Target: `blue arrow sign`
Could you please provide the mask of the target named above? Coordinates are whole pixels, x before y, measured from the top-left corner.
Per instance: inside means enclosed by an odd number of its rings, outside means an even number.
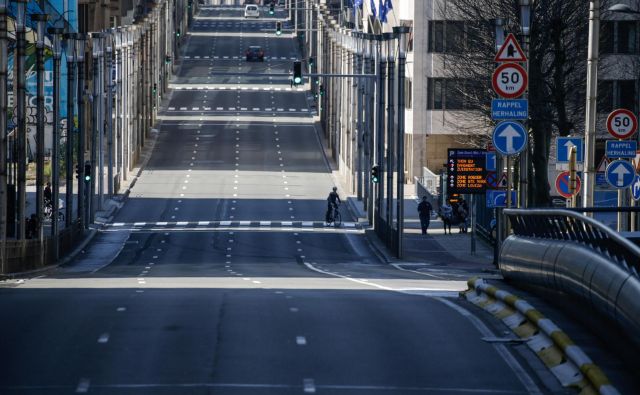
[[[606,169],[606,174],[607,182],[616,188],[625,188],[630,186],[633,182],[636,176],[635,170],[633,166],[630,162],[623,160],[617,160],[611,162]]]
[[[636,201],[640,200],[640,175],[636,175],[634,180],[631,186],[631,191],[633,199]]]
[[[576,146],[576,162],[583,162],[584,144],[583,138],[579,137],[557,137],[556,140],[556,153],[557,163],[569,163],[569,153],[572,146]]]
[[[511,121],[503,121],[496,126],[494,130],[492,139],[495,149],[503,155],[514,155],[519,153],[526,147],[527,141],[527,134],[522,124]]]
[[[632,140],[606,140],[606,156],[609,158],[635,158],[637,149],[637,142]]]
[[[492,99],[492,106],[491,115],[493,120],[526,120],[528,117],[528,100],[524,99],[513,100],[503,99]]]
[[[487,152],[486,154],[485,169],[486,171],[495,172],[497,167],[496,162],[496,153],[494,152]]]
[[[497,208],[506,207],[507,199],[507,194],[506,196],[507,191],[503,190],[486,190],[486,206],[489,208]],[[511,190],[511,197],[512,207],[515,207],[517,200],[517,195],[515,190]]]

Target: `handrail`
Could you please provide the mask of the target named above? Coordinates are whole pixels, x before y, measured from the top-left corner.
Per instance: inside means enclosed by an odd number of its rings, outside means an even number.
[[[504,212],[509,218],[514,234],[520,236],[556,240],[568,240],[581,243],[608,257],[623,268],[635,276],[640,278],[640,248],[605,225],[589,217],[574,211],[562,209],[504,209]]]

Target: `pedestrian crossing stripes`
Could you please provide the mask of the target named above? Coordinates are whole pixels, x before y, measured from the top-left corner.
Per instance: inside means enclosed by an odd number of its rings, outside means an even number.
[[[192,86],[174,85],[170,85],[171,89],[179,91],[186,90],[220,90],[222,91],[227,90],[231,91],[244,90],[249,90],[249,88],[236,86]],[[250,90],[275,91],[285,91],[289,92],[293,91],[302,92],[306,90],[300,87],[296,88],[286,87],[287,88],[277,87],[254,87]]]
[[[274,111],[279,112],[300,113],[307,113],[311,111],[307,108],[300,109],[292,108],[287,109],[279,108],[275,109],[271,108],[260,108],[256,107],[252,108],[241,107],[243,108],[230,107],[226,108],[222,107],[217,107],[214,109],[210,107],[193,107],[190,109],[186,107],[182,107],[178,108],[174,107],[167,107],[167,112],[204,112],[202,111],[211,112],[226,112],[230,111],[241,112],[272,112]]]
[[[186,55],[181,57],[182,59],[189,60],[199,60],[206,59],[221,60],[219,59],[226,60],[235,60],[246,59],[246,56],[229,56],[225,55],[221,56],[218,55],[214,56],[194,56]],[[299,60],[299,58],[294,56],[265,56],[264,59],[267,60]]]
[[[148,222],[117,222],[106,224],[106,228],[119,229],[128,229],[137,230],[162,228],[164,229],[175,228],[194,229],[206,227],[209,228],[270,228],[324,228],[328,226],[322,221],[267,221],[256,220],[252,221],[200,221]],[[350,229],[362,229],[362,224],[355,222],[343,222],[340,227]]]

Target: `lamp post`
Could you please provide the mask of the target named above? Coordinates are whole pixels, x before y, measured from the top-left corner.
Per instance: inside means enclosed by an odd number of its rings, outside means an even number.
[[[67,33],[64,35],[65,41],[65,52],[67,64],[67,114],[66,137],[66,151],[65,155],[66,173],[65,210],[65,221],[66,227],[70,227],[72,223],[73,207],[73,156],[74,102],[74,90],[75,70],[74,66],[75,50],[75,33]]]
[[[405,71],[407,48],[407,35],[411,28],[404,26],[397,26],[392,29],[394,33],[398,38],[398,95],[397,136],[398,140],[397,155],[397,216],[398,220],[397,245],[397,257],[402,259],[403,251],[404,211],[404,185],[405,181],[404,176],[405,172],[404,165],[404,157],[405,113],[405,105],[404,101],[405,93]]]
[[[519,172],[519,207],[524,208],[528,207],[528,182],[529,166],[530,144],[527,145],[520,155]],[[524,50],[529,58],[529,51],[530,47],[529,43],[531,23],[531,4],[534,0],[519,0],[520,10],[520,17],[521,31],[525,48]],[[529,68],[527,59],[526,69],[528,74]],[[527,127],[527,133],[529,128]]]
[[[113,38],[113,34],[106,34],[104,44],[105,48],[106,74],[107,80],[106,117],[107,139],[107,192],[109,197],[113,196],[114,192],[113,175],[113,142],[114,138],[113,127],[113,84],[112,71],[113,61],[112,63],[113,46],[112,42]]]
[[[7,42],[7,18],[8,0],[0,0],[0,273],[6,273],[6,247],[7,225],[7,205],[8,201],[7,184],[7,84],[8,57]]]
[[[387,61],[387,120],[386,129],[387,135],[386,139],[387,143],[387,171],[386,175],[387,181],[386,187],[387,191],[386,211],[387,231],[387,245],[391,247],[394,245],[393,238],[393,201],[394,195],[393,180],[395,168],[394,164],[395,154],[395,140],[394,121],[395,115],[394,110],[395,78],[394,80],[395,70],[395,55],[396,47],[395,36],[392,32],[383,33],[383,39],[385,42]]]
[[[16,5],[16,28],[17,50],[15,60],[16,67],[14,67],[14,81],[17,81],[17,101],[16,105],[17,119],[17,178],[18,182],[17,195],[17,221],[18,225],[17,234],[17,239],[25,239],[26,235],[25,209],[26,203],[26,139],[27,135],[26,118],[26,74],[25,70],[26,54],[26,41],[25,37],[26,31],[26,0],[13,0]]]
[[[99,59],[99,55],[102,50],[102,32],[91,33],[92,53],[92,83],[93,87],[92,114],[92,136],[90,157],[93,164],[99,164],[98,156],[101,149],[98,144],[101,140],[102,126],[99,119],[101,94],[100,88]],[[96,209],[95,204],[96,183],[97,181],[95,176],[100,165],[92,167],[92,176],[90,182],[91,209],[90,216],[94,218]]]
[[[599,28],[600,30],[599,16],[600,0],[589,0],[589,24],[588,47],[587,70],[587,79],[585,123],[584,170],[583,174],[584,182],[583,207],[593,207],[595,180],[595,162],[596,122],[597,114],[596,110],[597,100],[597,74],[599,50]]]
[[[380,34],[375,36],[376,42],[376,48],[378,63],[377,103],[376,114],[376,141],[377,161],[379,168],[379,179],[376,202],[375,212],[376,212],[374,225],[379,238],[382,234],[383,230],[381,226],[383,217],[382,211],[384,200],[384,185],[385,183],[384,174],[386,170],[384,164],[384,133],[385,127],[384,123],[385,117],[385,91],[386,69],[387,56],[386,55],[386,47],[382,41],[382,35]]]
[[[59,203],[58,205],[59,195],[59,153],[60,131],[60,72],[61,46],[61,37],[63,33],[63,29],[59,28],[51,28],[47,31],[53,36],[53,114],[52,137],[51,171],[52,197],[52,217],[51,227],[52,249],[53,260],[57,262],[59,255],[58,232]]]
[[[86,34],[82,33],[77,33],[75,42],[76,46],[77,82],[77,96],[76,96],[78,112],[78,130],[77,163],[79,170],[77,212],[81,227],[88,228],[88,221],[85,215],[86,196],[85,165],[86,127],[85,126],[85,99],[84,94],[85,72],[84,58],[85,54]]]
[[[36,150],[36,206],[37,228],[37,238],[43,241],[44,199],[43,195],[44,173],[44,151],[45,117],[44,94],[44,86],[45,82],[44,77],[44,47],[45,29],[48,18],[48,14],[32,14],[31,19],[37,23],[36,55],[37,57],[36,64],[37,78],[37,117]],[[40,250],[44,253],[44,247]]]

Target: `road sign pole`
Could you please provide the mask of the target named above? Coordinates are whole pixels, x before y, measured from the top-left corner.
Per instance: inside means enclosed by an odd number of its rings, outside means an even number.
[[[570,207],[575,208],[576,206],[576,196],[577,192],[576,183],[576,147],[572,146],[570,149],[569,158],[569,170],[570,174],[569,187],[569,191],[571,195],[570,200]]]
[[[585,115],[585,135],[584,158],[584,171],[583,176],[584,182],[583,203],[582,207],[589,207],[593,206],[594,191],[595,183],[595,150],[596,122],[597,114],[596,110],[597,98],[597,76],[599,49],[600,9],[600,0],[589,0],[589,17],[588,49],[587,66],[587,83]]]
[[[511,198],[512,196],[511,192],[513,185],[512,180],[511,161],[511,157],[507,155],[506,159],[507,173],[507,183],[506,204],[506,208],[511,208],[513,203]],[[503,216],[504,222],[504,227],[503,225],[504,232],[503,239],[507,238],[509,233],[510,225],[507,220],[506,216]]]

